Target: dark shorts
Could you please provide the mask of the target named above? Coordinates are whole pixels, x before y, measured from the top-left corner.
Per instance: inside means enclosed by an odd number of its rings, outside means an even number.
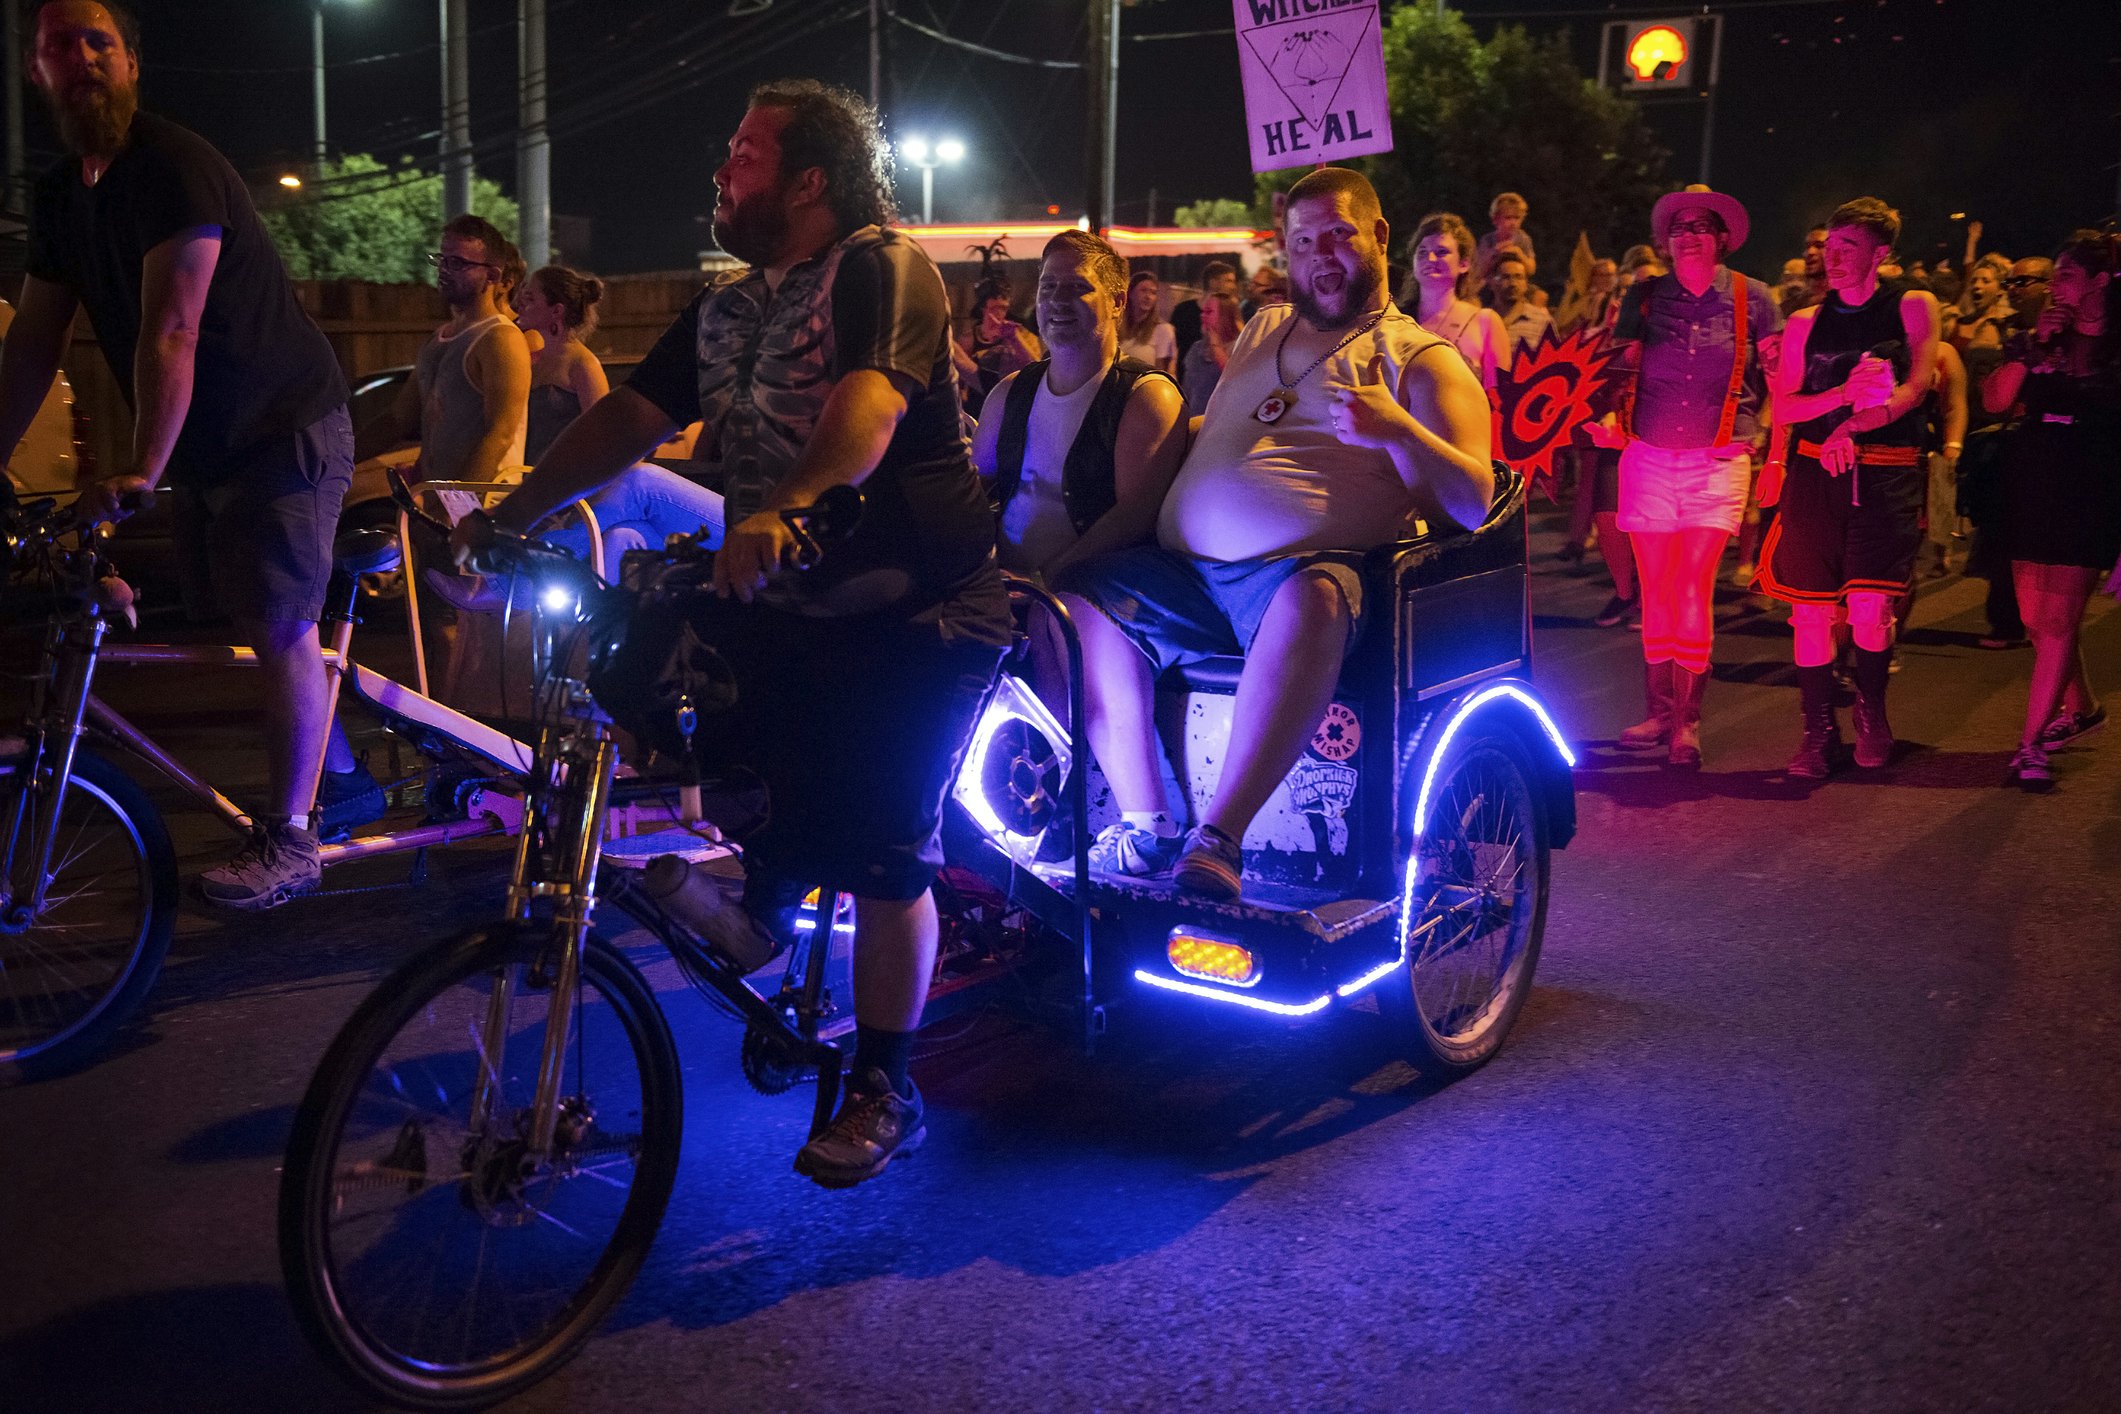
[[[342,405],[302,431],[261,443],[230,463],[210,485],[174,485],[174,523],[185,604],[194,617],[204,617],[210,606],[241,622],[312,623],[320,618],[333,565],[332,547],[353,464],[353,431],[348,409]]]
[[[1838,477],[1830,476],[1815,458],[1792,451],[1775,521],[1763,545],[1757,589],[1789,603],[1843,603],[1850,593],[1902,594],[1908,588],[1923,539],[1923,520],[1928,498],[1928,472],[1923,465],[1902,467],[1865,464]]]
[[[1108,618],[1148,657],[1155,672],[1209,658],[1246,654],[1274,597],[1284,583],[1302,571],[1316,569],[1326,573],[1341,590],[1353,623],[1348,642],[1353,643],[1362,621],[1364,602],[1360,552],[1305,552],[1234,562],[1202,560],[1147,545],[1090,558],[1066,569],[1054,587],[1086,599]]]
[[[599,678],[640,686],[660,675],[682,622],[719,655],[736,683],[736,705],[721,714],[702,710],[693,742],[704,769],[713,775],[737,769],[754,773],[766,788],[766,818],[738,834],[746,856],[747,899],[824,887],[872,899],[911,900],[926,892],[942,862],[939,831],[943,803],[1003,650],[975,642],[947,641],[936,625],[864,618],[814,618],[701,594],[637,614],[621,651]],[[632,708],[599,686],[599,699],[622,725],[653,741],[667,729],[641,727]]]

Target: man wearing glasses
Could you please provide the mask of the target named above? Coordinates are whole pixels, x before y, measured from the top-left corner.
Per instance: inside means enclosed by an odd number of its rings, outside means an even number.
[[[531,368],[527,341],[513,320],[509,299],[526,274],[525,261],[513,243],[486,219],[468,213],[455,217],[443,228],[439,250],[430,254],[450,317],[417,356],[414,377],[401,385],[393,411],[401,435],[419,438],[421,449],[415,469],[418,480],[487,482],[500,479],[505,470],[522,466]]]
[[[205,139],[163,118],[138,110],[138,22],[120,3],[53,0],[36,8],[29,72],[50,107],[67,155],[37,178],[20,308],[0,358],[0,455],[10,455],[47,392],[70,343],[75,314],[83,308],[135,421],[129,468],[83,487],[82,507],[100,519],[121,517],[121,500],[166,483],[174,503],[189,607],[215,600],[257,654],[264,691],[269,797],[253,838],[230,862],[203,875],[200,890],[213,902],[244,909],[267,908],[316,884],[319,846],[307,813],[324,743],[328,693],[316,626],[332,567],[331,545],[353,461],[347,386],[331,347],[300,305],[239,175]]]

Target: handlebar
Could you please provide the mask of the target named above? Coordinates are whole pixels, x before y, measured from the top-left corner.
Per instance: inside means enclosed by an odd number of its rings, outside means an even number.
[[[843,484],[829,487],[810,505],[783,509],[778,513],[797,541],[796,567],[807,570],[815,565],[828,545],[845,539],[854,532],[864,510],[864,498],[859,488]],[[549,567],[563,565],[586,575],[586,567],[567,552],[530,537],[503,531],[481,512],[472,534],[474,542],[469,567],[484,574],[541,562]],[[398,468],[386,471],[393,501],[413,520],[447,539],[455,529],[422,509]],[[712,554],[695,536],[672,541],[662,553],[671,561],[711,559]]]

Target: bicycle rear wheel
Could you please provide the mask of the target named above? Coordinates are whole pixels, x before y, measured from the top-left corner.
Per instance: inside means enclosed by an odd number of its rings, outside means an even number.
[[[304,1329],[331,1364],[370,1393],[418,1409],[456,1409],[490,1404],[542,1378],[574,1352],[620,1299],[647,1255],[674,1182],[681,1129],[682,1084],[669,1028],[639,972],[594,934],[587,940],[560,1086],[561,1126],[550,1160],[535,1162],[525,1142],[548,1024],[549,985],[540,982],[540,964],[557,951],[544,928],[508,925],[473,932],[416,958],[386,980],[341,1029],[295,1116],[280,1192],[280,1251],[286,1283]],[[487,1055],[488,1015],[502,986],[507,989],[505,1043]],[[483,1069],[493,1094],[483,1119],[472,1114],[474,1083]]]
[[[1550,848],[1523,747],[1512,737],[1482,734],[1455,746],[1435,775],[1428,815],[1408,871],[1402,906],[1407,935],[1408,967],[1379,985],[1378,1000],[1416,1062],[1447,1076],[1467,1073],[1498,1052],[1529,995],[1543,936],[1548,891]]]
[[[47,856],[43,836],[49,787],[30,780],[20,752],[0,760],[0,937],[0,1066],[36,1078],[72,1069],[96,1054],[143,1001],[160,972],[173,932],[178,885],[175,854],[158,811],[140,787],[113,764],[78,748]],[[49,857],[43,904],[32,908],[37,860]]]

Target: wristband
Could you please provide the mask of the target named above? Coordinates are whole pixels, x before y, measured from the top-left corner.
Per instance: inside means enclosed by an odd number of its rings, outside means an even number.
[[[1944,449],[1947,454],[1958,452],[1963,450],[1964,442],[1945,442]]]

